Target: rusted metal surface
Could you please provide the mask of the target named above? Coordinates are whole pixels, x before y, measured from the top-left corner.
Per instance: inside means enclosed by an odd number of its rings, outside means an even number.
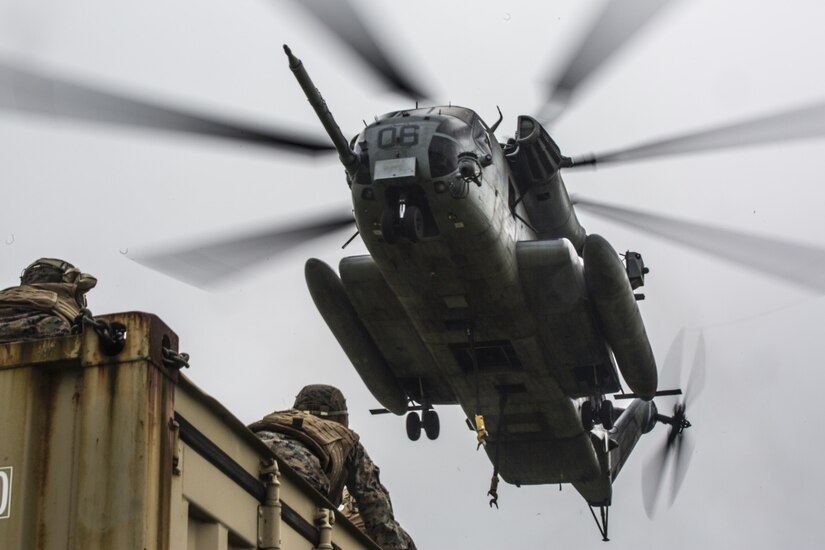
[[[60,364],[64,366],[79,365],[83,335],[63,337],[19,342],[0,343],[0,370],[33,366]]]
[[[15,474],[14,498],[9,507],[9,517],[0,521],[0,539],[8,549],[87,549],[140,548],[166,550],[168,546],[171,445],[167,423],[173,412],[175,373],[166,371],[161,360],[161,346],[177,347],[177,336],[155,316],[142,313],[125,313],[106,318],[128,326],[127,346],[114,358],[101,353],[97,335],[88,329],[81,335],[0,345],[0,466],[13,466]]]
[[[262,472],[262,461],[277,460],[273,453],[238,419],[218,401],[203,392],[182,374],[177,387],[175,412],[193,423],[202,436],[222,450],[237,467],[259,478]],[[308,548],[316,543],[319,532],[314,524],[314,515],[319,508],[334,510],[335,517],[332,538],[335,549],[361,548],[377,550],[378,546],[346,518],[322,495],[285,463],[279,461],[280,501],[283,507],[281,533],[283,549]],[[226,507],[226,501],[243,502],[245,499],[238,484],[228,489],[223,480],[217,481],[218,465],[205,463],[192,446],[184,444],[181,493],[188,504],[219,518]],[[227,518],[220,521],[236,525],[240,536],[243,532],[238,518]],[[257,513],[257,507],[248,507],[248,513]],[[260,491],[265,494],[265,485],[260,481]],[[312,540],[307,538],[309,530],[313,532]],[[198,475],[194,477],[193,470],[197,470]]]
[[[207,395],[163,361],[163,349],[178,351],[178,338],[163,322],[149,314],[132,312],[97,318],[127,326],[126,346],[115,356],[106,355],[94,330],[67,337],[0,344],[0,546],[5,550],[94,550],[127,549],[152,550],[254,548],[264,545],[285,548],[307,548],[329,539],[334,549],[379,548],[285,464],[274,469],[272,452],[220,403]],[[279,484],[278,513],[269,513],[267,530],[259,532],[259,508],[268,502],[266,482]],[[312,521],[318,509],[330,509],[323,531]]]

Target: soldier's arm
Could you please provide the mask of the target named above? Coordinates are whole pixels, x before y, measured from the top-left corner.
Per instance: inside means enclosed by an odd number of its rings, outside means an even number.
[[[385,550],[416,550],[415,545],[408,533],[395,520],[388,491],[380,482],[380,470],[371,460],[363,446],[358,442],[348,458],[348,472],[347,487],[357,504],[358,509],[363,520],[366,533]]]

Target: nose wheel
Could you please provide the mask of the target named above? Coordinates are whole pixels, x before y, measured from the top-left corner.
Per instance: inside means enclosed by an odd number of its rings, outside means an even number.
[[[380,222],[381,231],[384,239],[387,243],[393,244],[403,237],[412,242],[418,242],[424,235],[425,230],[423,213],[419,207],[401,202],[397,211],[389,208],[383,211]]]
[[[404,215],[402,219],[403,230],[404,236],[413,242],[418,242],[424,235],[424,218],[421,209],[413,205],[411,205],[406,207]]]
[[[397,242],[400,236],[399,221],[397,214],[393,210],[385,209],[382,213],[380,225],[382,234],[385,241],[390,244]]]

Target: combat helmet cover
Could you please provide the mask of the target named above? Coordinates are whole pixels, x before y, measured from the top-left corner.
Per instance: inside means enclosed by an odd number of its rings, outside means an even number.
[[[78,290],[84,293],[96,286],[97,280],[94,276],[82,272],[72,264],[66,261],[55,258],[40,258],[25,268],[22,273],[20,278],[23,285],[42,283],[68,283],[75,284]]]
[[[346,400],[342,392],[337,388],[333,386],[321,384],[314,384],[303,387],[296,397],[293,408],[319,417],[337,421],[346,426],[348,425],[348,414]]]

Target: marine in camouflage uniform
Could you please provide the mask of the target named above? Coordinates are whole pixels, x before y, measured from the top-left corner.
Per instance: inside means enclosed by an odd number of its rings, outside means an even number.
[[[30,265],[22,272],[20,285],[0,291],[0,342],[50,337],[68,335],[76,318],[86,306],[85,294],[96,285],[96,279],[92,276],[81,272],[71,264],[62,260],[49,258],[41,258]]]
[[[361,516],[356,503],[349,491],[348,491],[345,486],[343,494],[342,506],[340,509],[343,515],[361,531],[365,531],[365,527],[363,519]]]
[[[416,548],[411,538],[395,519],[388,491],[380,482],[380,470],[372,461],[360,442],[357,434],[348,428],[348,415],[344,396],[337,388],[325,385],[309,385],[299,392],[292,409],[273,413],[248,426],[282,459],[336,506],[341,505],[345,486],[354,503],[350,502],[344,510],[351,514],[357,512],[363,522],[363,531],[385,550],[411,550]]]

